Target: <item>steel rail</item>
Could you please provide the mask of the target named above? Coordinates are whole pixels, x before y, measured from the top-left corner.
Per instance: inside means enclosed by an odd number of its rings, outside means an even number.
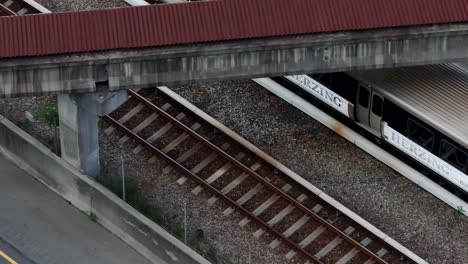
[[[245,208],[238,204],[233,200],[211,185],[175,160],[135,133],[119,122],[108,115],[104,115],[103,119],[123,132],[140,143],[145,146],[154,153],[162,157],[190,176],[194,180],[215,195],[219,196],[225,201],[232,206],[236,208],[241,214],[254,220],[264,228],[278,237],[285,243],[304,255],[308,259],[318,264],[323,264],[323,263],[301,247],[290,240],[282,234],[276,230],[271,227],[265,222]]]
[[[44,14],[51,13],[51,11],[47,9],[35,1],[33,0],[15,0],[14,3],[17,4],[21,4],[21,7],[23,7],[27,8],[29,12],[28,12],[22,15],[37,14]],[[19,16],[16,12],[2,4],[0,4],[0,17],[3,16]]]
[[[0,4],[0,16],[17,16],[17,14],[10,9],[5,6],[2,4]],[[4,14],[6,15],[3,15]]]
[[[287,194],[281,191],[280,189],[269,182],[261,176],[247,167],[236,159],[228,154],[212,143],[188,127],[178,120],[167,113],[133,90],[128,90],[129,94],[143,103],[155,111],[159,112],[163,116],[172,121],[175,125],[184,130],[192,136],[208,145],[213,150],[217,152],[226,159],[261,182],[273,191],[278,194],[305,213],[310,216],[318,222],[325,226],[330,230],[367,255],[372,259],[379,263],[386,264],[388,263],[381,258],[340,230],[318,215],[303,205]]]

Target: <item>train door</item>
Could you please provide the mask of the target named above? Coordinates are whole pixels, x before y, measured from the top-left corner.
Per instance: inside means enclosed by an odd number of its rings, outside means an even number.
[[[369,114],[369,121],[370,127],[377,135],[381,136],[381,125],[383,113],[384,99],[382,96],[375,91],[373,91],[372,94],[371,104],[371,108]]]
[[[365,126],[369,127],[369,114],[370,96],[371,92],[370,88],[363,85],[359,85],[357,96],[357,102],[355,110],[356,112],[356,121],[361,124]]]
[[[380,136],[381,134],[380,128],[382,119],[383,113],[384,98],[377,92],[370,87],[371,86],[360,85],[358,91],[357,97],[356,112],[356,121],[360,124],[365,128],[374,134]]]

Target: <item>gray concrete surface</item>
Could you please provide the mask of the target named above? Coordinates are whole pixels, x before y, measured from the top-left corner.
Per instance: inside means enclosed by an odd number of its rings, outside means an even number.
[[[61,157],[86,175],[94,177],[98,177],[100,172],[99,157],[99,148],[97,122],[97,115],[102,116],[107,114],[114,110],[122,103],[126,101],[128,96],[126,90],[114,93],[76,94],[62,94],[58,96],[58,105],[60,132],[61,152]]]
[[[5,240],[0,237],[0,264],[12,264],[11,261],[14,261],[18,263],[25,264],[37,264],[37,263],[33,261]]]
[[[96,133],[97,129],[97,115],[84,109],[80,102],[83,95],[63,94],[57,97],[59,118],[60,135],[61,153],[61,157],[70,164],[83,173],[93,177],[97,177],[100,171],[99,160],[99,155],[98,138]]]
[[[269,38],[216,42],[121,51],[108,51],[89,53],[8,59],[0,60],[0,96],[20,96],[65,93],[80,93],[126,89],[143,88],[158,85],[169,85],[227,79],[247,79],[281,75],[380,68],[440,63],[467,59],[468,45],[462,45],[468,42],[468,24],[458,24],[422,26],[396,29],[372,30]]]
[[[81,212],[22,170],[0,155],[0,250],[19,263],[24,264],[29,263],[33,264],[76,263],[100,264],[109,263],[150,263],[147,259],[131,248],[124,242],[96,223],[91,221],[88,216]]]
[[[27,134],[12,123],[0,115],[0,153],[33,176],[81,211],[86,213],[95,212],[97,216],[97,222],[154,263],[209,263],[207,260],[129,205],[91,178],[81,173],[64,160],[58,157],[39,142]],[[41,216],[41,209],[35,211],[34,217]],[[48,203],[43,199],[40,203]],[[62,213],[56,212],[58,217]]]

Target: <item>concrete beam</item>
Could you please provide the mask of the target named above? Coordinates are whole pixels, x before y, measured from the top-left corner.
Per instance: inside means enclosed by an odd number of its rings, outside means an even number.
[[[133,50],[109,51],[97,53],[10,59],[0,61],[0,97],[38,95],[64,93],[84,93],[100,91],[116,91],[120,89],[144,88],[159,85],[170,85],[228,79],[249,79],[259,77],[293,74],[357,70],[441,63],[466,60],[468,55],[468,23],[462,24],[440,25],[392,29],[295,36],[197,44]]]

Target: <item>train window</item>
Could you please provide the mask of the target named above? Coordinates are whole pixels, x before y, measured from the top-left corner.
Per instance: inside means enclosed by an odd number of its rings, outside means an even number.
[[[361,86],[360,85],[359,92],[359,104],[364,107],[367,108],[368,108],[369,102],[369,92],[365,87]]]
[[[447,161],[453,165],[461,170],[464,170],[468,160],[468,155],[464,151],[447,141],[443,139],[442,138],[440,145],[440,157]]]
[[[410,138],[418,144],[422,146],[431,151],[432,151],[433,147],[434,141],[435,136],[433,132],[421,124],[414,120],[408,118],[407,134],[409,138]]]
[[[383,110],[383,100],[380,96],[376,95],[373,95],[372,106],[372,112],[377,115],[380,116],[382,116]]]

